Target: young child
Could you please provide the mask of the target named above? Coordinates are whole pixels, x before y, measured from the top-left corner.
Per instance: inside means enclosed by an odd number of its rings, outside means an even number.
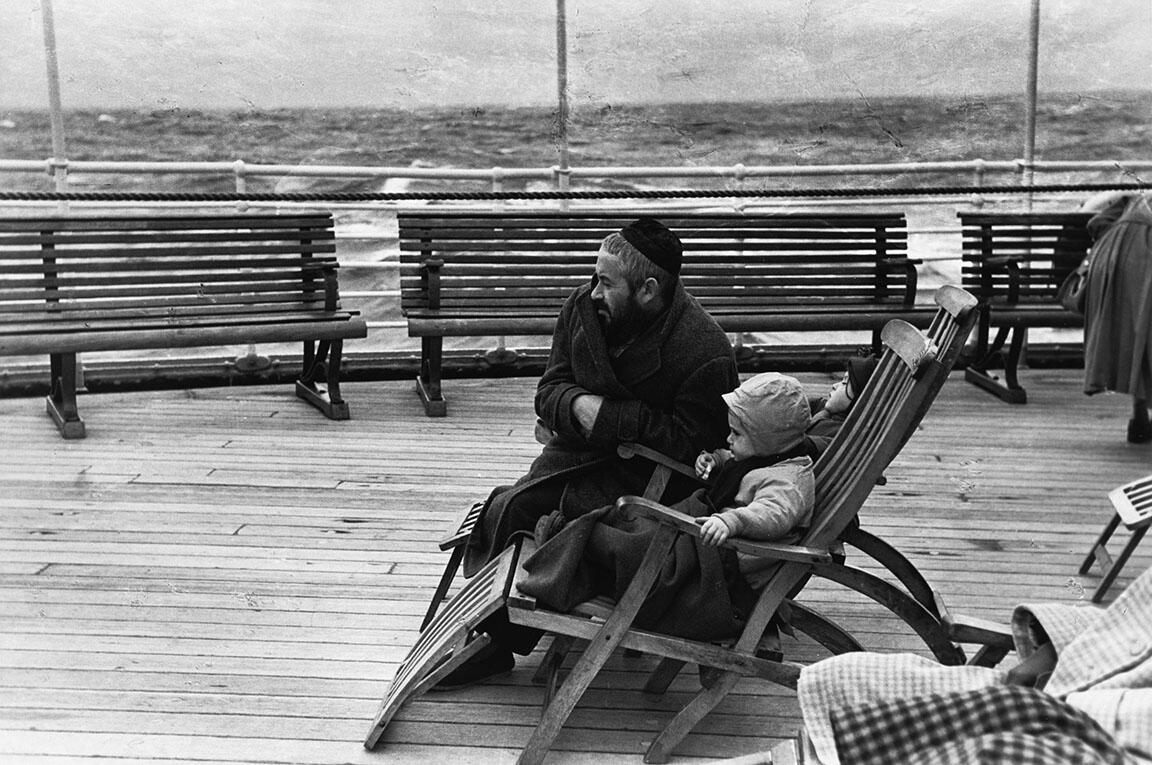
[[[814,478],[811,460],[806,451],[805,436],[811,420],[810,405],[802,387],[794,378],[776,373],[764,373],[752,377],[723,397],[728,406],[730,431],[727,449],[700,453],[694,466],[699,477],[712,480],[705,497],[714,510],[711,515],[701,520],[701,538],[705,544],[718,546],[731,536],[762,540],[779,540],[809,523],[814,504]]]
[[[834,384],[826,397],[817,397],[810,400],[812,419],[805,435],[805,442],[808,454],[814,461],[822,454],[839,431],[855,401],[866,385],[877,364],[877,357],[869,355],[852,357],[847,364],[847,370],[842,380]]]

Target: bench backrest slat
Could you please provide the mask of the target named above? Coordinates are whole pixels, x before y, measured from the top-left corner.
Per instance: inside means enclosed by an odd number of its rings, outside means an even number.
[[[134,307],[165,306],[177,313],[196,315],[197,304],[204,316],[226,305],[241,305],[254,312],[257,305],[276,306],[291,303],[324,306],[323,268],[336,266],[333,222],[330,214],[301,214],[283,216],[262,214],[179,216],[0,218],[0,315],[7,317],[59,316],[93,317]]]
[[[1014,297],[1018,304],[1055,304],[1057,290],[1064,279],[1084,258],[1092,243],[1086,225],[1092,213],[1080,212],[995,213],[963,213],[959,214],[962,232],[962,258],[961,273],[963,286],[986,301],[997,302],[1008,300],[1013,277],[1008,269],[995,264],[1000,259],[1007,259],[1017,264],[1019,295]]]
[[[687,215],[680,213],[658,217],[681,237],[685,248],[682,278],[686,288],[712,311],[740,311],[742,303],[755,296],[761,303],[802,303],[826,289],[825,303],[904,305],[910,277],[907,268],[907,231],[902,213],[744,215],[707,213]],[[467,213],[401,212],[399,218],[401,309],[406,313],[430,309],[426,263],[433,261],[440,274],[439,310],[461,312],[535,309],[541,314],[554,314],[571,291],[590,279],[601,240],[636,217],[631,214],[570,213]]]

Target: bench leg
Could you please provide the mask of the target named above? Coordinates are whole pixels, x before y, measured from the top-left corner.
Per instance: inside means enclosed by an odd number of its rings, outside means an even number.
[[[50,354],[51,376],[50,392],[46,402],[47,412],[55,422],[62,436],[66,439],[80,439],[86,436],[85,425],[79,416],[76,396],[77,362],[75,353]]]
[[[975,363],[968,366],[965,371],[966,380],[992,393],[1006,402],[1013,404],[1024,404],[1027,400],[1025,390],[1018,384],[1017,370],[1027,332],[1026,327],[1000,327],[993,343],[987,344],[983,356]],[[1003,361],[1004,373],[1004,381],[987,372],[997,361]],[[1011,333],[1008,354],[1004,356],[1003,347]]]
[[[339,386],[339,371],[342,355],[342,339],[319,341],[318,350],[315,341],[304,341],[304,366],[301,378],[297,380],[295,385],[296,395],[317,408],[331,420],[346,420],[350,418],[348,405],[341,397]],[[320,385],[317,381],[322,375],[326,382]]]
[[[880,356],[883,351],[882,334],[882,329],[876,329],[872,331],[871,348],[871,352],[878,357]]]
[[[424,406],[427,416],[434,417],[442,417],[447,415],[447,404],[442,394],[441,383],[443,352],[443,337],[421,337],[422,350],[421,369],[416,382],[416,390]]]

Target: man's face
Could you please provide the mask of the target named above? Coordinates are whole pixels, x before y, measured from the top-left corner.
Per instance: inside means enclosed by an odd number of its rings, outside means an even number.
[[[634,291],[626,280],[623,265],[620,257],[607,252],[602,248],[598,253],[595,269],[596,283],[591,293],[591,297],[606,337],[610,339],[622,339],[641,325],[642,309],[638,302]]]

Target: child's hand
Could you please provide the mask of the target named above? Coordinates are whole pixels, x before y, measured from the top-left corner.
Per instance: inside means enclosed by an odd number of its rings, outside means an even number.
[[[707,480],[716,464],[716,458],[710,453],[705,451],[700,453],[697,458],[695,464],[696,475],[703,480]]]
[[[719,516],[713,515],[701,520],[701,540],[706,544],[714,546],[718,546],[728,539],[731,533],[729,527]]]

